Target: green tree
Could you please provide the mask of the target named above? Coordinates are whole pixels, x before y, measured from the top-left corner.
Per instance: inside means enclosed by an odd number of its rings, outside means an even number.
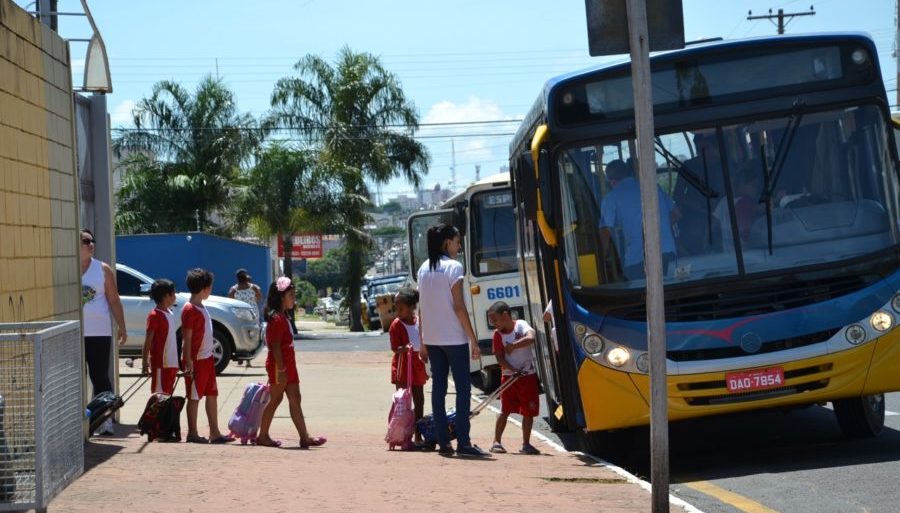
[[[305,309],[308,309],[316,305],[318,297],[317,291],[314,285],[308,281],[294,278],[296,301],[299,306]]]
[[[381,206],[381,211],[387,214],[392,215],[396,215],[402,212],[403,208],[401,204],[395,201],[389,201]]]
[[[317,168],[315,157],[310,151],[301,151],[276,142],[258,154],[256,165],[243,176],[236,208],[231,213],[234,224],[238,227],[249,226],[251,231],[262,237],[281,236],[284,250],[283,270],[286,276],[292,277],[292,254],[293,245],[292,234],[319,231],[328,226],[333,212],[339,208],[343,200],[340,185],[330,172],[324,172]]]
[[[142,99],[133,110],[134,128],[123,131],[112,144],[118,157],[142,155],[145,160],[139,171],[146,175],[137,177],[127,196],[129,200],[119,205],[124,224],[132,227],[134,232],[150,232],[153,227],[134,224],[144,216],[137,210],[153,204],[158,195],[148,184],[165,188],[160,194],[184,199],[170,205],[169,215],[175,218],[193,220],[187,226],[178,225],[178,229],[217,229],[210,221],[210,215],[225,205],[228,200],[232,181],[236,176],[242,163],[246,163],[261,141],[262,132],[256,128],[258,122],[249,114],[243,114],[238,111],[234,95],[220,79],[205,77],[192,94],[179,84],[171,81],[162,81],[155,84],[150,97]],[[151,172],[163,175],[164,179],[150,176]],[[130,170],[126,167],[126,181]]]
[[[359,297],[366,256],[372,246],[372,239],[363,229],[371,218],[366,212],[371,197],[368,183],[382,184],[400,176],[417,187],[428,168],[429,158],[426,148],[413,138],[419,119],[413,103],[407,99],[396,76],[385,69],[377,57],[367,53],[356,53],[344,46],[333,66],[316,55],[307,55],[295,64],[297,76],[282,78],[276,83],[272,97],[272,111],[267,123],[293,129],[320,149],[320,164],[337,171],[345,194],[353,198],[345,203],[337,228],[345,237],[349,251],[348,272],[348,295],[352,298]],[[351,331],[362,331],[360,306],[357,301],[351,301]]]
[[[309,261],[306,274],[304,278],[314,285],[316,289],[322,291],[330,287],[334,291],[346,292],[349,288],[348,276],[352,274],[350,270],[351,261],[349,248],[345,247],[330,250],[322,259]],[[364,263],[356,272],[365,273]],[[359,291],[356,296],[346,295],[350,297],[359,297]]]

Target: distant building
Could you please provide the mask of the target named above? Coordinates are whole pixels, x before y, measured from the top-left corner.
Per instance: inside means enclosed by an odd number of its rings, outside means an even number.
[[[418,193],[419,206],[422,208],[432,208],[441,204],[452,196],[452,192],[448,189],[442,189],[440,184],[436,184],[432,190],[419,190]]]

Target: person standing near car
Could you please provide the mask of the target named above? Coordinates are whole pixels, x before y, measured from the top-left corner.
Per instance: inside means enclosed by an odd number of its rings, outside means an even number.
[[[82,275],[82,299],[85,357],[94,395],[107,391],[112,391],[113,387],[109,377],[110,357],[112,350],[112,321],[114,320],[118,328],[117,340],[120,346],[126,342],[127,335],[122,304],[118,294],[114,272],[108,264],[94,258],[96,242],[93,232],[83,228],[80,233],[80,260]],[[114,434],[112,419],[108,418],[97,430],[99,434]]]
[[[228,297],[242,301],[254,307],[258,311],[258,307],[259,303],[262,299],[262,293],[260,287],[252,282],[252,278],[249,274],[246,269],[241,268],[236,273],[236,277],[237,283],[230,288],[228,293]],[[247,367],[251,367],[251,360],[245,360]]]
[[[488,457],[487,453],[471,443],[469,434],[470,426],[469,419],[471,396],[470,359],[480,359],[480,352],[464,301],[462,289],[464,273],[462,264],[455,260],[461,245],[459,231],[452,225],[442,224],[429,228],[427,235],[428,260],[424,262],[418,271],[420,302],[419,312],[421,349],[420,358],[426,363],[431,362],[432,380],[432,406],[435,432],[438,439],[439,453],[444,456],[452,456],[454,451],[450,443],[445,402],[448,386],[448,375],[452,372],[456,394],[456,413],[455,430],[457,437],[456,455],[463,457]]]

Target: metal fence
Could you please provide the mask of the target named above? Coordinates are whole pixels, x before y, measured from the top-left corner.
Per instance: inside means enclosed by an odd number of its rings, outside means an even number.
[[[44,510],[51,499],[82,473],[84,464],[83,435],[82,363],[80,324],[76,321],[0,324],[0,433],[0,511],[16,511],[26,509]]]

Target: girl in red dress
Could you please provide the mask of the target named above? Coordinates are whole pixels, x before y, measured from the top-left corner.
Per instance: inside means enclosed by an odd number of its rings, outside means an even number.
[[[389,330],[390,342],[393,355],[391,366],[391,381],[398,390],[407,386],[407,364],[409,360],[408,351],[412,349],[412,393],[415,417],[417,421],[423,417],[424,393],[424,385],[428,378],[424,363],[419,356],[421,345],[418,321],[415,312],[419,299],[418,291],[404,286],[395,296],[395,307],[398,315],[391,324]],[[423,440],[417,428],[415,435],[415,441],[418,445]]]
[[[309,436],[301,407],[301,397],[299,389],[299,378],[293,345],[293,335],[286,312],[294,307],[295,299],[294,286],[289,278],[281,276],[268,289],[265,313],[267,322],[266,333],[266,340],[268,351],[265,367],[269,377],[270,393],[270,401],[263,410],[259,434],[256,441],[256,445],[275,447],[281,446],[281,442],[272,439],[268,433],[276,410],[286,393],[291,417],[299,435],[301,448],[307,448],[324,444],[327,440],[321,436]]]

